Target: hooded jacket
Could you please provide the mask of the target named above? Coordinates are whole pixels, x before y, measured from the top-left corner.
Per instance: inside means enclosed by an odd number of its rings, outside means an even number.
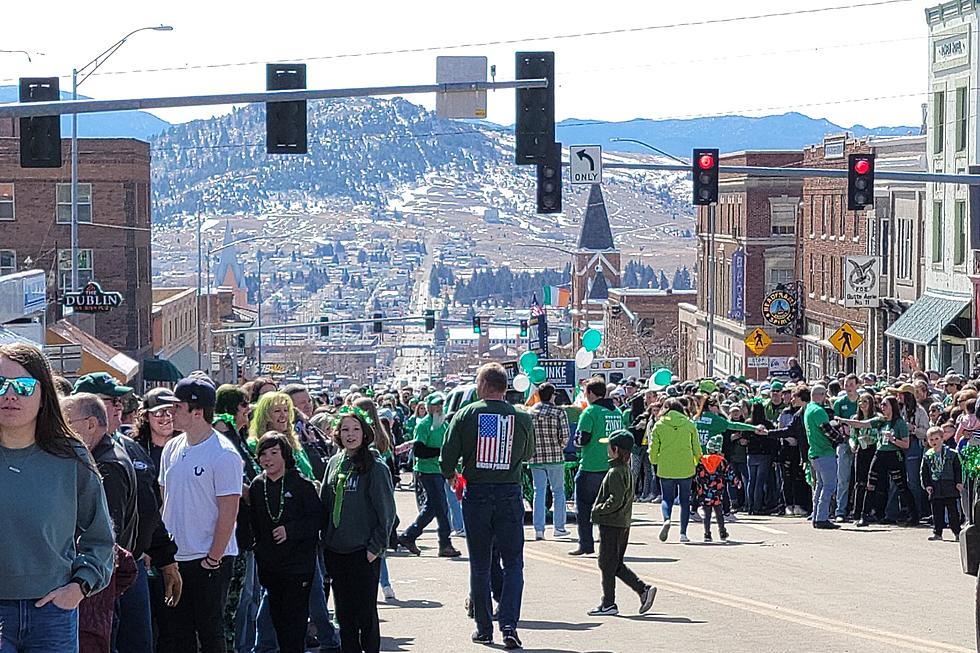
[[[696,466],[702,455],[700,440],[694,423],[686,416],[676,411],[670,411],[658,420],[652,429],[649,447],[650,463],[657,466],[657,475],[662,478],[673,479],[693,478]]]

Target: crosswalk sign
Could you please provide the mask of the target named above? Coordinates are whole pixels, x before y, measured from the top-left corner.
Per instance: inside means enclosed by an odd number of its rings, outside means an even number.
[[[841,326],[831,337],[829,341],[838,351],[844,358],[849,357],[854,355],[858,347],[863,343],[864,339],[850,324],[845,322]]]
[[[746,338],[744,342],[749,349],[758,356],[761,356],[772,343],[772,339],[764,329],[757,327]]]

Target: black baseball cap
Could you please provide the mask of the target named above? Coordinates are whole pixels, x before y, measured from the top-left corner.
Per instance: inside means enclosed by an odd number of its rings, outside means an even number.
[[[142,404],[145,411],[150,412],[155,412],[162,410],[180,402],[180,401],[169,388],[162,387],[152,389],[144,395]]]
[[[199,376],[195,375],[180,380],[175,386],[173,394],[179,402],[187,402],[199,407],[214,407],[216,403],[216,393],[214,382],[208,377],[204,375]]]

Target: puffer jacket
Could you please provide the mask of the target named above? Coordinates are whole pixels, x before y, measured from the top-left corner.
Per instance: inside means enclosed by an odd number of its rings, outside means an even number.
[[[679,479],[690,478],[694,476],[696,466],[703,455],[697,430],[693,422],[685,415],[676,411],[670,411],[655,423],[651,430],[649,440],[649,456],[651,464],[656,465],[658,478]]]

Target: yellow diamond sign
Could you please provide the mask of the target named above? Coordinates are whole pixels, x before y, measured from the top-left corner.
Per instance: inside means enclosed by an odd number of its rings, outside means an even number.
[[[757,327],[746,337],[745,342],[746,346],[757,356],[761,356],[764,352],[772,343],[772,339],[764,329]]]
[[[847,357],[854,355],[857,348],[863,343],[864,339],[850,324],[845,322],[831,337],[829,341],[838,351],[842,356]]]

